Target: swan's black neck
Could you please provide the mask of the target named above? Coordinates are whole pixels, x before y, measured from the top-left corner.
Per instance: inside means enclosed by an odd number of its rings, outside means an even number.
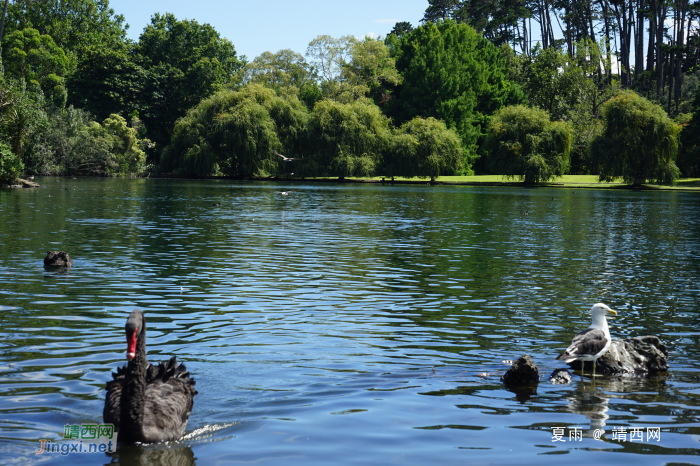
[[[135,357],[128,362],[125,377],[125,381],[122,391],[120,403],[120,418],[119,441],[131,443],[141,441],[143,437],[143,420],[145,404],[145,394],[147,382],[147,374],[148,364],[146,358],[146,331],[145,320],[143,320],[136,346]]]

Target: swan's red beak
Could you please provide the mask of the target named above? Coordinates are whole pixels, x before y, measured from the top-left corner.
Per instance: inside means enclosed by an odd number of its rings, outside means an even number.
[[[137,335],[138,329],[137,328],[131,335],[127,335],[127,359],[132,360],[135,356],[137,339]]]

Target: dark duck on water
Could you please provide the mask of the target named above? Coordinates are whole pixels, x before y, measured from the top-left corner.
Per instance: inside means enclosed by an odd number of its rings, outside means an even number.
[[[193,405],[193,400],[197,392],[194,387],[195,382],[189,375],[184,364],[177,364],[175,355],[166,363],[160,362],[157,367],[146,361],[146,327],[143,313],[136,308],[129,316],[125,327],[127,342],[127,365],[120,367],[106,387],[107,392],[103,415],[105,423],[113,423],[118,434],[118,441],[126,443],[152,443],[176,440],[183,436]]]

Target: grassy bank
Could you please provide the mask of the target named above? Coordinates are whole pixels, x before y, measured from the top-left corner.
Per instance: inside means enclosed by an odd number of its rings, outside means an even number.
[[[536,186],[608,189],[613,188],[623,188],[630,187],[620,180],[613,182],[600,182],[597,175],[567,175],[555,179],[547,183],[541,183]],[[516,179],[509,179],[500,175],[481,175],[479,176],[441,176],[436,181],[437,183],[467,185],[501,185],[516,186],[523,184]],[[673,186],[664,185],[653,183],[642,185],[646,189],[683,190],[696,190],[700,191],[700,178],[679,179]],[[428,179],[394,177],[394,181],[397,183],[407,182],[412,183],[429,183]],[[389,182],[389,178],[383,177],[373,177],[372,181],[382,181]]]
[[[302,178],[291,176],[275,176],[267,178],[214,176],[187,176],[167,174],[157,176],[164,178],[211,179],[225,179],[271,181],[310,182],[388,183],[392,183],[389,177],[379,177],[365,178],[351,177],[343,179],[324,177],[310,177]],[[552,187],[575,188],[611,189],[632,189],[631,185],[626,185],[621,180],[614,182],[600,182],[597,175],[565,175],[550,182],[533,185],[527,185],[531,187]],[[488,186],[526,186],[516,179],[509,179],[499,175],[481,175],[477,176],[441,176],[433,184]],[[688,178],[679,180],[671,186],[654,183],[646,184],[634,189],[700,191],[700,178]],[[394,184],[430,184],[430,179],[395,177]]]

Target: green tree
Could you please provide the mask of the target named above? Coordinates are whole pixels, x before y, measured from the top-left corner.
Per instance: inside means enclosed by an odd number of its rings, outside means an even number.
[[[259,83],[276,90],[295,88],[300,89],[305,85],[314,79],[313,73],[303,56],[288,49],[278,51],[274,55],[270,52],[265,52],[256,58],[245,66],[245,78],[247,82]]]
[[[512,178],[517,177],[527,183],[545,182],[555,177],[564,175],[568,168],[573,131],[569,125],[561,121],[552,122],[547,111],[518,105],[501,108],[490,120],[486,139],[484,144],[492,171]]]
[[[3,39],[2,58],[4,68],[7,75],[16,79],[25,81],[31,86],[40,86],[46,96],[58,106],[63,107],[66,102],[66,91],[64,79],[68,66],[68,59],[62,49],[56,45],[50,35],[40,35],[36,29],[26,28],[26,29],[9,34]]]
[[[149,137],[159,145],[164,146],[168,144],[175,121],[203,99],[215,93],[229,83],[236,80],[244,63],[237,57],[235,48],[231,42],[224,38],[209,24],[201,24],[193,20],[177,20],[174,15],[168,13],[164,15],[155,14],[141,35],[135,49],[137,60],[146,71],[147,75],[143,82],[137,109],[149,132]]]
[[[505,74],[505,59],[498,49],[468,26],[449,20],[423,25],[401,39],[396,62],[397,68],[403,77],[403,83],[396,88],[395,99],[391,100],[388,110],[397,122],[404,122],[419,116],[436,118],[444,121],[448,127],[456,130],[465,146],[463,169],[469,169],[476,155],[477,142],[481,134],[481,129],[491,114],[503,105],[509,95],[511,85]]]
[[[334,38],[328,35],[321,35],[312,40],[307,47],[306,56],[310,58],[310,63],[320,78],[323,97],[337,100],[342,93],[358,96],[364,95],[365,89],[357,90],[349,89],[348,83],[342,82],[341,78],[344,69],[351,58],[353,44],[357,43],[357,39],[349,35],[338,38]]]
[[[681,172],[683,177],[695,177],[700,176],[700,87],[699,87],[692,102],[692,118],[684,126],[681,135],[681,140],[682,146],[678,156],[677,164]]]
[[[27,141],[24,161],[26,169],[32,173],[43,175],[58,175],[64,173],[79,173],[79,170],[75,170],[70,166],[71,154],[75,148],[75,138],[91,121],[90,115],[85,111],[69,106],[64,109],[59,109],[54,106],[49,106],[44,109],[47,117],[37,131],[34,131]]]
[[[354,86],[367,88],[366,94],[370,96],[376,104],[383,104],[388,100],[393,88],[401,82],[401,78],[395,66],[395,61],[390,55],[390,51],[383,41],[366,38],[362,41],[354,42],[351,47],[352,60],[344,66],[342,75],[348,83]]]
[[[460,0],[428,0],[429,5],[426,9],[422,22],[431,22],[435,23],[441,20],[444,21],[453,17],[454,12],[460,7]]]
[[[431,117],[425,119],[417,117],[405,123],[396,131],[391,140],[385,161],[385,170],[389,176],[420,177],[429,177],[433,180],[442,175],[460,172],[462,160],[462,149],[459,137],[454,130],[448,129],[444,123]]]
[[[204,100],[188,111],[187,115],[176,123],[172,142],[164,151],[161,166],[162,171],[199,175],[210,175],[219,172],[233,176],[265,176],[279,170],[281,159],[272,152],[278,150],[292,155],[299,150],[305,135],[306,109],[295,96],[280,97],[272,90],[257,84],[250,84],[238,90],[225,89]]]
[[[522,57],[522,86],[531,104],[549,112],[553,119],[562,119],[568,117],[570,111],[579,103],[580,93],[579,85],[583,83],[583,72],[567,54],[554,47],[543,49],[537,44],[529,57]]]
[[[309,162],[310,170],[322,175],[338,176],[342,179],[349,176],[372,176],[381,163],[383,154],[387,147],[390,139],[389,120],[384,116],[376,105],[363,101],[343,103],[325,99],[316,104],[310,117],[308,131],[308,139],[312,152]]]
[[[413,31],[414,28],[410,22],[402,21],[404,22],[397,22],[394,26],[392,30],[389,34],[394,34],[398,39],[405,35]]]
[[[127,173],[138,174],[142,172],[145,166],[146,156],[142,148],[142,141],[139,140],[136,129],[128,126],[126,119],[116,114],[112,114],[104,121],[102,125],[111,137],[112,141],[111,151],[114,155],[117,173]]]
[[[124,46],[115,48],[95,48],[87,50],[68,82],[69,95],[68,102],[76,107],[85,109],[92,113],[99,120],[103,120],[111,114],[123,114],[134,109],[143,107],[140,100],[143,95],[143,87],[146,82],[147,72],[134,59],[134,55]]]
[[[458,8],[454,10],[452,17],[459,22],[463,22],[473,27],[481,34],[496,45],[513,43],[520,38],[520,33],[517,29],[519,20],[532,17],[530,6],[523,0],[465,0],[460,3]]]
[[[83,52],[92,48],[112,48],[125,41],[128,26],[124,22],[124,17],[115,13],[109,6],[108,0],[43,0],[39,1],[15,1],[9,6],[8,10],[5,34],[23,30],[29,27],[38,30],[40,34],[51,36],[58,47],[64,50],[70,58],[71,64],[69,68],[82,59]]]
[[[70,174],[93,175],[106,175],[118,173],[119,165],[114,156],[113,150],[114,140],[106,128],[94,121],[90,121],[87,125],[80,127],[76,134],[71,140],[71,148],[60,169],[63,172]]]
[[[42,128],[46,121],[46,115],[43,109],[44,104],[43,95],[37,88],[33,90],[27,87],[25,81],[18,81],[0,76],[0,139],[7,142],[11,146],[13,153],[23,159],[27,142],[34,133]]]
[[[10,183],[19,177],[24,169],[24,167],[20,158],[12,152],[9,146],[0,141],[0,182],[5,183]]]
[[[678,151],[681,127],[670,119],[661,107],[651,102],[632,91],[623,91],[605,103],[603,108],[604,132],[592,142],[591,155],[600,166],[600,181],[612,181],[620,176],[628,184],[639,185],[648,181],[671,183],[680,176],[675,161]]]

